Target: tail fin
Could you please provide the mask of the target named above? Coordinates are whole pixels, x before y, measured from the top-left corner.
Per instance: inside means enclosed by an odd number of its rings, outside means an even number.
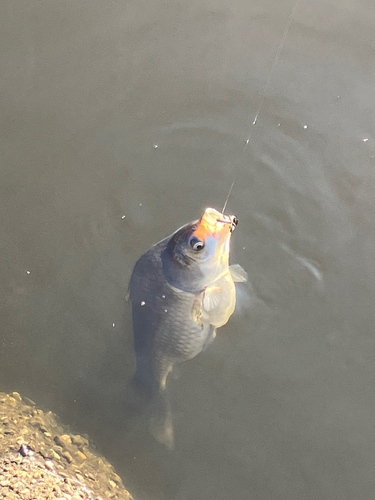
[[[174,435],[171,408],[165,387],[161,388],[154,385],[150,386],[143,377],[141,379],[136,373],[126,390],[126,409],[129,416],[145,415],[149,423],[149,430],[156,440],[170,449],[174,449]]]
[[[155,439],[166,446],[170,449],[174,449],[174,433],[171,409],[166,388],[155,391],[150,402],[149,413],[150,422],[149,426],[151,434],[155,437]]]

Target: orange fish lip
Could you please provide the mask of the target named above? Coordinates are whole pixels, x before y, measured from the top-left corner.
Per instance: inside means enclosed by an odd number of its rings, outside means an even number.
[[[236,224],[235,221],[237,220],[234,216],[230,216],[223,214],[212,208],[207,208],[205,212],[197,224],[197,228],[192,234],[203,241],[210,236],[222,238],[226,239],[231,233]]]

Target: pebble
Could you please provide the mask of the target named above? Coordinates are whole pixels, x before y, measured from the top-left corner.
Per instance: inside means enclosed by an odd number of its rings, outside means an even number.
[[[56,459],[57,460],[61,460],[61,456],[53,449],[51,447],[50,451],[52,458]]]
[[[76,457],[81,461],[83,461],[87,459],[86,455],[80,451],[79,450],[76,454]]]
[[[69,435],[62,435],[60,436],[56,436],[55,435],[54,440],[58,446],[60,446],[63,448],[72,443],[71,439]]]
[[[19,393],[17,392],[12,392],[12,394],[11,394],[13,398],[19,402],[22,402],[22,399]]]
[[[24,396],[22,399],[29,405],[32,406],[36,406],[36,403],[32,400],[27,397]]]
[[[70,453],[66,451],[65,450],[62,454],[63,458],[65,458],[66,459],[68,463],[72,463],[73,461],[73,459]]]
[[[113,473],[112,477],[115,482],[119,484],[121,484],[122,481],[119,475],[115,473]]]
[[[24,457],[30,454],[31,450],[27,445],[23,444],[21,445],[23,446],[21,446],[19,451],[22,456]]]
[[[79,435],[72,435],[71,438],[72,443],[77,446],[80,447],[84,446],[88,446],[88,440],[83,437]]]

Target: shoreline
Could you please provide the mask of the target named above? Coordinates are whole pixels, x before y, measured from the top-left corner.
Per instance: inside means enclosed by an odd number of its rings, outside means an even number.
[[[56,416],[51,412],[44,412],[36,407],[34,402],[15,392],[11,394],[0,393],[0,493],[2,498],[25,500],[35,499],[46,500],[55,498],[61,500],[134,500],[127,490],[111,464],[94,450],[87,437],[71,434],[58,421]]]

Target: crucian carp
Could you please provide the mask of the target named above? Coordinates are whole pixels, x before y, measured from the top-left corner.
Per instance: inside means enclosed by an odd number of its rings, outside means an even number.
[[[174,437],[171,412],[166,389],[167,378],[173,366],[193,358],[207,347],[215,337],[217,329],[227,323],[235,308],[236,299],[235,282],[246,281],[247,275],[239,265],[229,265],[230,244],[231,236],[238,223],[238,218],[221,213],[212,208],[207,208],[200,219],[187,224],[149,249],[135,264],[129,286],[129,296],[132,306],[134,343],[136,358],[136,371],[132,381],[132,387],[148,404],[151,432],[157,440],[171,448],[174,444]]]

